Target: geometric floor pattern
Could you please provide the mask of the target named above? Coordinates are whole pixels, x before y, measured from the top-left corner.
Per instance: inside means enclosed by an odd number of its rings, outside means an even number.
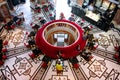
[[[41,67],[42,61],[42,57],[43,59],[44,55],[40,55],[40,57],[33,60],[27,55],[31,53],[31,50],[27,49],[24,45],[25,42],[27,42],[27,36],[26,32],[30,32],[32,30],[29,24],[27,23],[34,21],[38,22],[37,21],[36,16],[42,16],[42,14],[34,14],[32,11],[31,14],[28,10],[30,9],[28,3],[29,5],[29,0],[26,0],[26,4],[22,4],[22,9],[18,9],[20,10],[18,11],[23,10],[26,12],[26,10],[23,9],[27,6],[27,12],[25,15],[26,22],[20,26],[14,29],[16,30],[10,31],[8,34],[5,30],[4,33],[2,36],[8,35],[4,38],[7,40],[9,40],[9,45],[5,47],[9,50],[8,51],[6,54],[7,54],[8,58],[5,62],[3,66],[0,66],[0,80],[120,80],[120,66],[117,61],[113,58],[113,56],[115,53],[114,46],[119,45],[120,43],[120,33],[116,30],[112,29],[107,32],[100,30],[96,27],[94,27],[92,32],[93,32],[95,37],[98,38],[98,48],[94,51],[92,53],[93,57],[91,61],[88,61],[84,60],[79,54],[77,57],[78,60],[80,65],[78,69],[73,68],[70,62],[66,60],[64,62],[64,66],[63,75],[59,76],[58,76],[56,72],[55,65],[56,60],[52,60],[49,64],[48,68],[45,69]],[[35,18],[31,20],[31,16],[30,16],[31,15]]]

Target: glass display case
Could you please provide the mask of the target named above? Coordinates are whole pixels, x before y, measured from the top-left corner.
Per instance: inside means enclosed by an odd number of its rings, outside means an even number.
[[[103,0],[101,5],[100,8],[101,9],[105,10],[105,11],[109,8],[110,4],[111,3],[107,0]]]
[[[102,2],[102,0],[96,0],[96,2],[94,6],[98,8],[101,6]]]
[[[102,10],[100,11],[105,11],[109,9],[112,10],[116,7],[116,4],[113,3],[108,0],[96,0],[94,5],[96,8]]]

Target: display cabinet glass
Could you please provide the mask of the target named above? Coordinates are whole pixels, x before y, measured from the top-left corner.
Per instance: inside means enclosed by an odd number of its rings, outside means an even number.
[[[101,6],[102,2],[102,0],[96,0],[95,7],[99,8]]]

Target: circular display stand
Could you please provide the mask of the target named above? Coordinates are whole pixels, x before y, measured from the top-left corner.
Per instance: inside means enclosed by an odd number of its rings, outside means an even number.
[[[43,53],[51,58],[57,59],[59,54],[59,52],[60,52],[63,58],[66,59],[74,57],[78,55],[79,55],[80,51],[83,50],[86,44],[86,42],[87,41],[83,40],[82,36],[83,38],[83,31],[81,27],[77,24],[73,22],[66,20],[56,20],[49,22],[43,25],[38,31],[36,35],[36,44],[38,47],[42,52]],[[72,26],[75,30],[76,32],[77,30],[78,36],[77,34],[77,38],[72,44],[65,46],[55,46],[51,44],[46,40],[45,35],[46,29],[47,29],[49,25],[54,24],[59,24],[57,23],[62,23],[72,25]],[[65,25],[62,27],[66,27]],[[79,51],[78,49],[79,47]]]

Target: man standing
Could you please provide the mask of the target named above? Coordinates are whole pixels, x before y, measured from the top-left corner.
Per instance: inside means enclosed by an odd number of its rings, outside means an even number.
[[[58,60],[56,64],[56,67],[57,75],[62,75],[63,73],[63,64],[62,66],[61,61]]]
[[[67,4],[70,6],[71,1],[69,0],[67,2]]]

